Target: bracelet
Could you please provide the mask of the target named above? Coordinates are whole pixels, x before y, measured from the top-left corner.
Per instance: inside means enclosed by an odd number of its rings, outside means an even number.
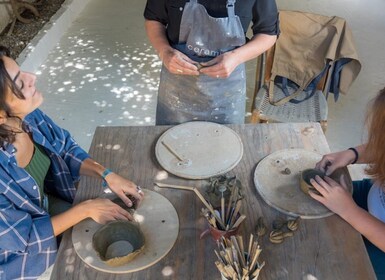
[[[351,147],[347,149],[350,150],[354,152],[355,156],[355,157],[352,163],[350,164],[355,164],[358,160],[359,156],[358,152],[355,148]]]
[[[111,173],[113,172],[111,170],[107,168],[108,169],[105,169],[101,175],[101,176],[103,180],[102,186],[104,187],[108,187],[108,185],[105,179],[106,177],[107,176]]]

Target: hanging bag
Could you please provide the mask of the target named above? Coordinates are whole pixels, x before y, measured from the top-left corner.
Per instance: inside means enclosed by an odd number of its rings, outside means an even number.
[[[292,11],[281,11],[279,16],[281,33],[275,45],[274,56],[269,84],[269,100],[271,104],[278,106],[290,101],[294,103],[301,102],[311,97],[315,93],[317,84],[323,79],[328,72],[328,68],[333,69],[333,64],[341,59],[345,59],[344,68],[339,67],[338,72],[332,71],[331,76],[338,75],[338,79],[331,79],[339,82],[332,87],[345,94],[347,90],[358,74],[361,67],[352,39],[351,31],[347,27],[344,19],[337,17],[331,17],[308,13]],[[286,97],[274,101],[274,90],[277,80],[281,81],[281,87]],[[289,84],[296,89],[291,95],[287,89]],[[301,28],[305,25],[308,28]],[[294,99],[300,96],[300,99]]]

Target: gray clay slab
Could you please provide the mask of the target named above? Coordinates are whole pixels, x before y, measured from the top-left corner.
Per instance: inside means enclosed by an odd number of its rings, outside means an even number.
[[[300,188],[300,172],[309,168],[314,168],[316,163],[323,157],[319,154],[314,152],[301,149],[287,149],[274,152],[267,156],[259,162],[255,170],[254,177],[254,181],[256,189],[267,204],[285,214],[293,216],[299,216],[304,219],[311,219],[327,217],[333,214],[331,211],[305,193]],[[351,192],[351,182],[350,177],[346,179]],[[287,168],[290,168],[290,175],[283,171]]]
[[[155,151],[156,157],[159,163],[164,169],[173,174],[180,177],[190,179],[203,179],[223,174],[234,168],[242,158],[243,154],[243,144],[238,134],[231,129],[223,125],[207,122],[195,121],[197,122],[190,122],[175,126],[166,131],[158,140],[156,144]],[[166,146],[167,144],[183,161],[179,159]]]
[[[84,220],[73,228],[72,235],[72,241],[76,252],[83,261],[95,269],[106,272],[115,273],[126,273],[138,271],[146,268],[160,261],[172,248],[177,238],[179,230],[179,221],[177,213],[175,209],[168,199],[155,191],[144,190],[145,194],[143,201],[139,206],[134,215],[135,220],[139,223],[141,229],[145,237],[145,247],[133,260],[126,264],[118,267],[113,267],[108,265],[100,259],[92,245],[92,238],[94,234],[102,225],[95,222],[91,219]],[[116,194],[109,194],[111,199],[116,198]]]

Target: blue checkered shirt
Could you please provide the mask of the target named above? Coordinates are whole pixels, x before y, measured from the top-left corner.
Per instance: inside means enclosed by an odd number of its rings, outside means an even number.
[[[35,279],[45,271],[50,265],[54,263],[57,251],[57,245],[49,215],[41,206],[41,198],[39,188],[34,180],[24,169],[17,166],[15,155],[15,147],[11,144],[7,144],[0,148],[0,280],[9,279]],[[45,191],[60,197],[68,202],[72,202],[76,190],[74,185],[79,179],[79,172],[81,164],[89,156],[84,150],[80,148],[67,131],[59,127],[41,111],[38,109],[28,115],[24,120],[28,130],[32,134],[34,142],[43,146],[51,161],[51,165],[45,183]]]

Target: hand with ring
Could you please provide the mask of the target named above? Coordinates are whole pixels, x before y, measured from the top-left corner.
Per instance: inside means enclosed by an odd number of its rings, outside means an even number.
[[[137,184],[137,188],[136,186],[137,191],[139,194],[143,194],[142,188],[138,185]]]
[[[141,186],[138,186],[130,180],[126,179],[115,173],[111,172],[104,178],[109,187],[116,195],[120,197],[125,204],[129,207],[133,205],[132,201],[129,199],[127,195],[130,195],[134,197],[139,205],[144,196],[144,194],[140,187]]]

